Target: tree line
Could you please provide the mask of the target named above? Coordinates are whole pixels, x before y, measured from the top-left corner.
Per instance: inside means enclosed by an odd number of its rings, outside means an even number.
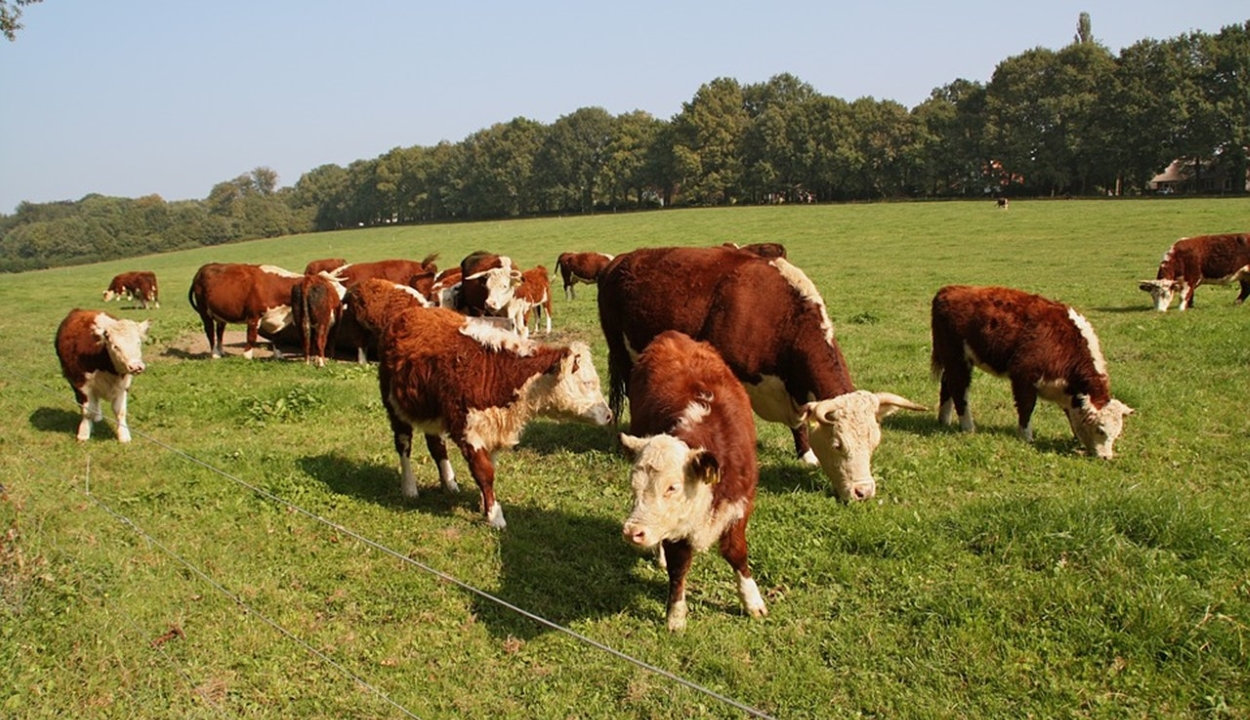
[[[215,186],[206,200],[167,203],[157,196],[129,199],[90,195],[78,201],[20,205],[14,215],[0,215],[0,270],[15,271],[296,233],[398,223],[486,219],[665,207],[925,198],[1143,194],[1151,191],[1150,179],[1179,159],[1181,191],[1244,193],[1250,135],[1250,21],[1213,33],[1193,32],[1165,40],[1143,39],[1115,55],[1093,38],[1087,14],[1082,14],[1074,41],[1058,51],[1037,47],[999,62],[988,83],[959,79],[935,90],[915,108],[870,97],[850,101],[823,95],[794,75],[782,74],[753,85],[722,77],[702,85],[674,117],[665,121],[640,110],[615,116],[600,107],[582,107],[548,124],[520,117],[479,130],[457,142],[395,148],[378,157],[312,168],[291,187],[277,188],[277,175],[265,166]]]

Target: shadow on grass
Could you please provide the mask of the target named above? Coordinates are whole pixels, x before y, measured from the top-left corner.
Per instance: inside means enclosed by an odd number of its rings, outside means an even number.
[[[1148,305],[1134,306],[1104,307],[1094,308],[1092,310],[1096,312],[1110,314],[1144,314],[1156,312],[1152,304],[1146,304]]]
[[[613,452],[617,450],[617,430],[611,425],[602,427],[576,422],[561,422],[539,419],[535,419],[526,425],[519,447],[523,447],[542,454],[553,454],[561,452],[570,452],[577,453],[590,451]]]
[[[34,410],[31,414],[29,420],[32,427],[42,432],[51,432],[60,433],[64,432],[75,433],[81,418],[81,413],[60,408],[42,407]]]
[[[405,498],[400,491],[401,480],[397,461],[394,466],[375,463],[364,463],[332,453],[301,458],[299,462],[303,471],[323,484],[334,493],[352,497],[385,507],[403,510],[415,510],[440,515],[451,515],[456,508],[467,508],[476,512],[480,501],[476,486],[470,477],[466,488],[463,478],[457,478],[462,488],[460,493],[450,494],[444,492],[438,482],[437,472],[432,464],[414,464],[420,486],[417,500]],[[429,471],[422,474],[422,468]]]

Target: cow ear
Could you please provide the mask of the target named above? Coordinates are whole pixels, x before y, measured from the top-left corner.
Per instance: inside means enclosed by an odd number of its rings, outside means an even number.
[[[152,320],[148,319],[139,324],[139,328],[140,334],[142,338],[146,338],[148,334],[149,330],[151,326],[151,321]]]
[[[686,470],[688,476],[710,485],[719,481],[720,477],[719,463],[715,455],[703,449],[691,449],[687,457]]]
[[[622,446],[631,457],[631,459],[637,455],[646,444],[646,439],[630,435],[623,432],[619,436],[620,442]]]
[[[1152,281],[1144,280],[1139,282],[1139,289],[1146,292],[1150,292],[1154,286],[1154,284]]]

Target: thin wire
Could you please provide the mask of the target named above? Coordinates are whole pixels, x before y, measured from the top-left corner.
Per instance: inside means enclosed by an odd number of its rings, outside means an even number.
[[[776,719],[762,711],[639,659],[533,613],[368,538],[338,523],[318,515],[197,458],[181,450],[131,427],[132,434],[192,463],[200,466],[268,499],[336,530],[362,543],[522,616],[540,625],[565,634],[598,650],[735,708],[751,716],[768,720]],[[333,661],[314,649],[309,649],[333,665]],[[53,389],[38,381],[33,381],[52,393]],[[299,639],[282,630],[286,634],[302,644]],[[203,576],[211,583],[217,585],[209,577]],[[19,379],[30,382],[29,377]]]

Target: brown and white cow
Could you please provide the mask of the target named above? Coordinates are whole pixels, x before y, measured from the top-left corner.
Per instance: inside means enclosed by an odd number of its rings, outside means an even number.
[[[443,436],[447,434],[460,450],[480,490],[483,515],[493,527],[502,529],[506,525],[502,508],[495,498],[493,454],[517,444],[525,425],[534,415],[606,425],[613,418],[602,394],[588,345],[578,342],[566,347],[538,344],[481,321],[441,308],[412,308],[401,313],[387,324],[379,341],[379,383],[401,465],[403,495],[416,498],[418,491],[410,460],[414,429],[423,433],[445,490],[457,491]]]
[[[1202,283],[1226,284],[1237,281],[1241,288],[1235,304],[1242,304],[1250,295],[1250,233],[1197,236],[1178,240],[1163,254],[1155,280],[1144,280],[1139,283],[1140,289],[1151,294],[1157,311],[1166,312],[1175,294],[1179,293],[1181,297],[1178,309],[1182,311],[1193,306],[1193,298],[1196,287]]]
[[[147,309],[150,302],[154,308],[160,308],[159,299],[159,291],[155,273],[150,271],[134,271],[117,274],[111,281],[108,287],[103,294],[103,301],[107,302],[124,297],[131,298],[138,302],[143,309]]]
[[[472,317],[506,317],[508,307],[521,281],[521,273],[509,257],[478,250],[461,260],[461,277],[459,293],[456,299],[456,309]]]
[[[563,253],[558,256],[556,267],[562,278],[566,299],[571,300],[575,297],[574,287],[577,283],[596,284],[600,275],[615,256],[597,252],[580,252],[578,253]]]
[[[731,242],[725,242],[722,246],[742,250],[748,252],[767,258],[772,258],[776,257],[787,258],[787,252],[785,246],[779,243],[772,242],[754,243],[743,245]]]
[[[345,296],[340,338],[357,349],[358,363],[366,364],[369,347],[375,347],[382,330],[390,320],[405,310],[415,307],[429,307],[434,306],[420,291],[409,286],[380,279],[368,279],[356,285]]]
[[[756,413],[765,420],[782,423],[794,430],[797,450],[807,461],[818,461],[841,500],[864,499],[876,494],[870,459],[880,440],[880,420],[897,409],[926,410],[923,406],[891,393],[856,391],[820,294],[803,272],[783,258],[767,258],[732,248],[641,248],[614,258],[599,280],[598,310],[609,351],[610,405],[619,416],[633,362],[652,339],[666,330],[677,330],[714,345],[746,390]],[[809,448],[806,430],[813,427]]]
[[[210,263],[201,267],[194,277],[188,292],[189,302],[201,317],[213,358],[222,358],[224,329],[227,323],[246,323],[247,337],[243,356],[250,360],[259,334],[273,341],[275,357],[281,357],[275,338],[292,325],[291,289],[305,277],[275,266],[228,263]]]
[[[340,258],[328,258],[310,261],[306,266],[304,270],[304,275],[316,275],[323,272],[332,272],[341,267],[347,265],[347,260]]]
[[[342,285],[331,279],[328,273],[322,272],[317,274],[306,275],[292,287],[291,303],[293,323],[298,330],[306,363],[315,363],[317,367],[324,367],[329,334],[342,315],[343,298],[346,291]]]
[[[336,280],[349,289],[365,279],[382,279],[401,284],[408,284],[413,277],[427,272],[438,271],[434,263],[439,253],[431,253],[420,261],[393,259],[369,262],[344,264],[330,271]]]
[[[721,554],[737,573],[739,596],[747,613],[758,618],[768,613],[749,568],[746,527],[753,508],[758,478],[755,429],[750,401],[739,381],[710,344],[695,341],[683,333],[668,330],[651,341],[634,366],[629,385],[631,421],[629,434],[621,433],[621,444],[632,456],[631,484],[634,494],[633,510],[623,526],[624,538],[639,549],[661,547],[669,577],[667,623],[669,630],[681,630],[686,624],[685,584],[694,554],[718,543]]]
[[[545,317],[545,333],[550,334],[552,327],[551,315],[552,307],[550,284],[547,268],[540,265],[522,272],[520,284],[515,289],[513,298],[507,308],[507,315],[513,323],[514,329],[524,337],[528,337],[530,320],[534,315],[540,321]]]
[[[1018,418],[1018,432],[1027,442],[1033,439],[1031,419],[1038,397],[1056,404],[1064,411],[1075,435],[1093,455],[1107,459],[1113,458],[1113,445],[1122,430],[1124,417],[1133,413],[1133,409],[1111,397],[1107,367],[1096,334],[1087,320],[1068,305],[1011,288],[951,285],[938,290],[932,302],[932,371],[940,381],[939,422],[952,425],[956,414],[964,431],[976,429],[967,399],[973,367],[1010,380]]]
[[[150,327],[150,321],[139,322],[116,318],[104,312],[75,309],[66,316],[58,328],[55,339],[55,348],[64,376],[72,388],[81,411],[81,420],[77,430],[77,440],[86,442],[91,436],[93,423],[102,420],[103,414],[100,405],[102,401],[110,403],[116,419],[118,441],[124,443],[132,441],[127,418],[128,391],[134,376],[143,372],[142,346]]]

